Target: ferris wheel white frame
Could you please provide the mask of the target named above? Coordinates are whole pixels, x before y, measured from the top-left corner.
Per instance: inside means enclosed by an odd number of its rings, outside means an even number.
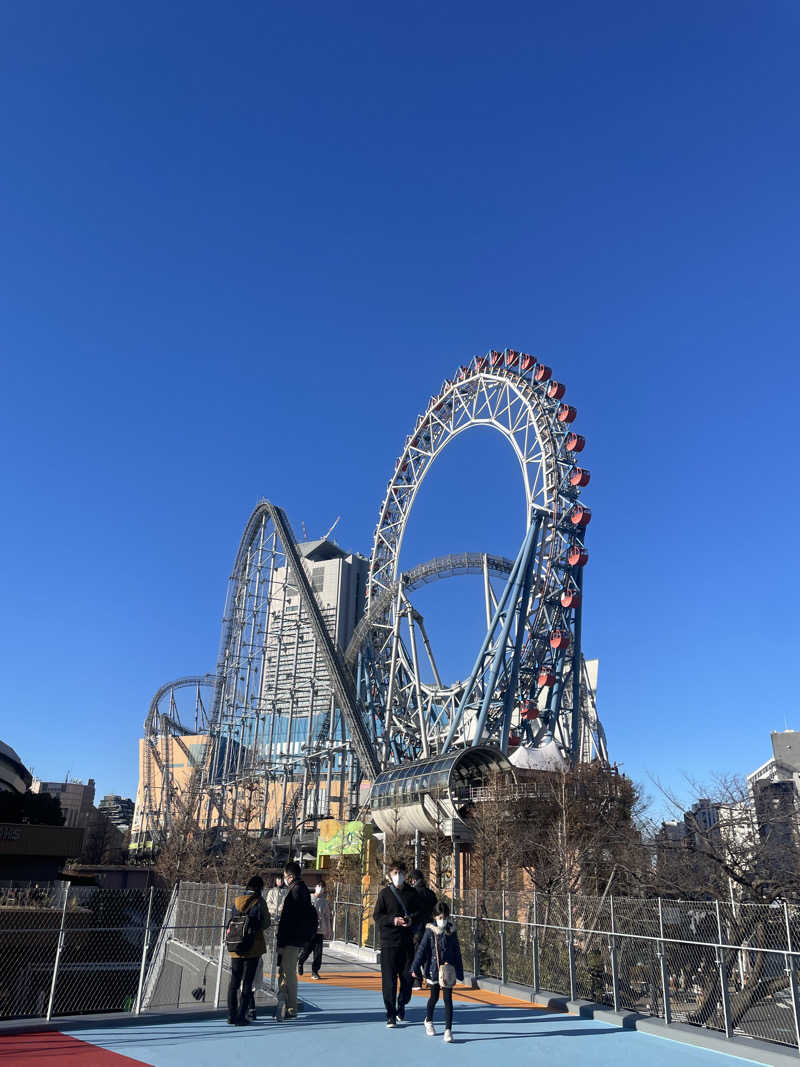
[[[552,369],[527,354],[508,349],[477,357],[448,380],[417,420],[390,478],[375,532],[368,584],[368,614],[374,605],[387,603],[387,590],[397,587],[401,547],[416,496],[436,459],[458,434],[482,425],[500,432],[510,444],[520,464],[525,494],[526,565],[530,570],[527,592],[520,577],[515,592],[481,650],[455,723],[452,714],[454,686],[441,689],[451,703],[449,727],[443,735],[442,713],[425,717],[419,685],[416,700],[407,701],[414,688],[398,679],[398,672],[407,671],[409,656],[397,651],[399,597],[374,624],[379,638],[364,648],[358,667],[360,692],[374,720],[373,734],[382,747],[383,763],[418,756],[454,744],[473,744],[492,739],[505,751],[514,737],[511,731],[509,686],[514,686],[514,729],[523,729],[532,745],[553,738],[567,757],[574,758],[587,747],[581,740],[580,608],[583,565],[588,557],[583,546],[583,533],[592,513],[576,502],[590,475],[574,461],[586,442],[571,429],[577,410],[563,401],[566,386],[552,379]],[[564,699],[564,681],[569,674],[572,692]],[[504,624],[514,610],[519,614],[515,625]],[[573,551],[578,550],[578,565],[568,562]],[[536,685],[533,675],[549,680],[547,685]],[[427,706],[435,704],[427,687]],[[501,695],[505,713],[498,715]],[[521,721],[523,707],[531,718]]]

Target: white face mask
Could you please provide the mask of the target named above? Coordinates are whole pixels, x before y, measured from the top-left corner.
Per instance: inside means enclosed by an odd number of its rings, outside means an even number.
[[[446,927],[447,919],[443,917],[437,917],[436,924],[439,930],[442,930]]]
[[[405,880],[405,876],[402,872],[398,872],[391,875],[391,880],[393,884],[397,889],[403,886]]]
[[[323,890],[321,886],[316,886],[315,889],[315,895],[319,896],[322,894]]]

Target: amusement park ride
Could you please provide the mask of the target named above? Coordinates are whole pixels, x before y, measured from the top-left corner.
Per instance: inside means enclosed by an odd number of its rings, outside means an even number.
[[[395,465],[379,513],[360,618],[345,649],[338,646],[285,513],[266,499],[256,505],[240,542],[229,587],[216,675],[185,677],[158,690],[145,721],[145,768],[139,794],[139,833],[154,840],[168,829],[176,786],[169,764],[177,750],[192,771],[192,791],[207,826],[241,825],[280,837],[312,817],[335,814],[345,818],[358,809],[362,783],[373,783],[389,769],[474,747],[491,748],[532,767],[545,750],[566,764],[609,758],[581,645],[582,574],[588,559],[584,536],[592,514],[579,498],[591,475],[579,460],[586,440],[572,428],[577,410],[564,400],[565,386],[553,378],[551,368],[525,353],[508,349],[488,353],[459,368],[419,415]],[[525,493],[526,522],[516,560],[479,552],[436,558],[401,574],[398,560],[417,493],[438,457],[459,434],[481,425],[501,432],[518,458]],[[409,597],[418,586],[463,574],[482,574],[486,630],[469,677],[449,684],[441,679],[423,619]],[[188,693],[193,696],[194,722],[178,709]]]

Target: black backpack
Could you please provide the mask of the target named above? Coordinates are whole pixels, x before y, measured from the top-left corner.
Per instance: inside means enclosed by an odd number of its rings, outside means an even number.
[[[227,925],[225,933],[225,942],[228,952],[240,954],[247,952],[252,946],[260,927],[259,919],[257,915],[258,907],[258,897],[247,911],[241,912],[234,907],[234,911]]]

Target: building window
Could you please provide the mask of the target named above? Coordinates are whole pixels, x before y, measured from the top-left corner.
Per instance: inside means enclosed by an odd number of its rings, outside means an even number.
[[[323,591],[324,583],[324,567],[315,567],[312,571],[311,581],[312,589],[315,593],[319,594]]]

